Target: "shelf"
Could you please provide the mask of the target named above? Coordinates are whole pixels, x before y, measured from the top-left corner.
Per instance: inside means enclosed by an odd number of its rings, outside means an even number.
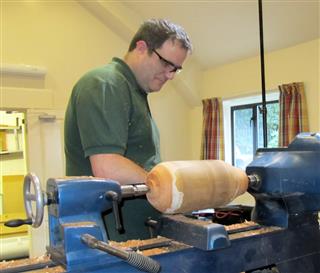
[[[22,128],[19,126],[0,126],[0,130],[18,130]]]
[[[16,151],[0,151],[0,158],[1,160],[5,160],[16,159],[23,158],[24,155],[22,150],[18,150]]]
[[[16,154],[23,153],[23,151],[22,150],[18,150],[16,151],[0,151],[1,156],[2,155],[9,154]]]
[[[45,67],[32,65],[22,64],[2,64],[0,68],[1,74],[6,74],[18,76],[40,77],[44,77],[47,73],[47,68]]]

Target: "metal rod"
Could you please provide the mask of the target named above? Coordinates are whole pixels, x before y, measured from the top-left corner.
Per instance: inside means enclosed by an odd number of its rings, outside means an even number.
[[[134,247],[130,247],[131,250],[134,251],[142,251],[155,248],[158,248],[170,246],[172,245],[172,240],[170,239],[165,239],[161,241],[156,241],[156,242],[144,245]]]
[[[81,236],[81,240],[91,248],[98,249],[102,251],[106,252],[114,256],[127,260],[129,256],[128,252],[125,251],[111,246],[108,244],[102,241],[97,240],[95,237],[89,234],[85,234]]]
[[[135,197],[139,196],[144,195],[149,191],[149,188],[144,184],[136,184],[132,185],[122,185],[121,188],[121,194],[122,198],[131,197]]]
[[[265,72],[264,53],[264,49],[263,28],[263,19],[262,4],[262,0],[258,0],[259,8],[259,20],[260,40],[260,51],[261,71],[261,77],[262,97],[262,109],[259,111],[262,113],[263,129],[263,146],[266,148],[268,144],[267,139],[268,139],[267,132],[267,115],[266,100],[265,79]]]

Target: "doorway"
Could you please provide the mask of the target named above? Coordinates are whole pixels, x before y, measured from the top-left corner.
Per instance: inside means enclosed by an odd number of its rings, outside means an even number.
[[[4,222],[13,219],[26,219],[23,197],[23,180],[27,170],[26,158],[25,115],[24,111],[14,110],[0,110],[0,226],[0,260],[7,259],[29,257],[29,236],[28,227],[24,225],[17,228],[4,227]]]

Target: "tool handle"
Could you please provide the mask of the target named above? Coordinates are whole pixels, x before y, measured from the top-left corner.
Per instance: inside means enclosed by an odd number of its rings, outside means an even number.
[[[97,238],[89,234],[83,234],[81,237],[81,241],[87,245],[91,248],[100,250],[122,259],[131,265],[139,269],[139,270],[151,273],[156,273],[160,272],[161,268],[160,264],[156,261],[148,257],[135,252],[131,252],[120,249],[113,246],[103,241],[98,240]]]
[[[4,225],[7,227],[18,227],[26,224],[27,225],[32,225],[32,219],[28,218],[29,219],[13,219],[5,222]]]

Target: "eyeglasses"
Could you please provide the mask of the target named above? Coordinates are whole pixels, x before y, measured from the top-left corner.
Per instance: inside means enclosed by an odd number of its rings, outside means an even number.
[[[151,50],[158,56],[164,67],[169,69],[169,72],[173,73],[177,73],[177,75],[180,71],[181,73],[182,67],[183,66],[177,66],[170,61],[164,58],[154,49]]]

